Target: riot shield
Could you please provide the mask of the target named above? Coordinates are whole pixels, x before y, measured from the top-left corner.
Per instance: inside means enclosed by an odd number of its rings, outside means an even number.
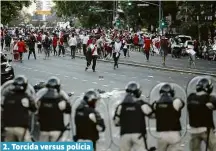
[[[153,88],[150,92],[150,97],[149,102],[151,105],[155,102],[159,101],[160,97],[160,93],[159,93],[162,86],[167,83],[159,83],[154,87]],[[175,92],[175,96],[173,97],[181,99],[182,101],[186,102],[186,93],[184,89],[180,86],[178,84],[172,83],[168,83],[169,84],[170,84],[172,88],[173,88]],[[181,136],[184,137],[187,131],[187,110],[185,106],[184,107],[181,111],[181,116],[180,120],[182,128],[181,132]],[[154,119],[149,119],[149,126],[148,128],[151,135],[156,138],[159,138],[159,134],[156,129],[156,120]],[[166,122],[168,121],[163,121]]]
[[[97,103],[95,109],[99,112],[101,116],[104,120],[105,126],[106,126],[106,130],[104,132],[100,132],[99,135],[99,140],[97,142],[97,150],[104,151],[109,149],[111,145],[111,139],[109,129],[109,119],[108,115],[107,106],[102,97]],[[72,107],[72,116],[71,114],[72,130],[73,136],[76,134],[75,129],[76,131],[76,126],[74,120],[75,122],[75,113],[76,109],[80,104],[83,99],[83,95],[80,95],[82,96],[76,98],[73,102]]]
[[[210,80],[212,84],[213,88],[212,93],[211,91],[211,95],[212,95],[216,96],[216,78],[214,78],[210,76],[199,76],[195,77],[188,82],[186,90],[187,96],[187,97],[194,93],[198,92],[196,91],[197,85],[200,80],[205,78]],[[214,119],[213,117],[214,123],[216,126],[216,117],[215,119],[216,115],[216,111],[213,112]]]
[[[111,92],[110,92],[108,97],[107,98],[109,112],[110,128],[111,135],[112,139],[113,142],[112,142],[115,146],[119,146],[120,142],[120,127],[116,127],[114,123],[113,119],[115,112],[115,111],[117,107],[124,99],[126,94],[125,91],[121,90],[115,90]]]
[[[216,95],[216,79],[210,76],[199,76],[195,77],[188,82],[186,90],[187,96],[188,96],[193,93],[194,93],[198,92],[196,91],[196,87],[199,81],[204,78],[211,80],[213,86],[213,90],[211,94]]]

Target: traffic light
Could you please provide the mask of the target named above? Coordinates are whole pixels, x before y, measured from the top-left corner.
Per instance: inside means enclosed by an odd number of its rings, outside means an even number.
[[[162,19],[160,24],[161,26],[161,28],[166,28],[168,26],[168,22],[167,24],[166,20]]]
[[[117,26],[121,25],[120,24],[120,20],[117,20],[116,23]]]
[[[130,2],[128,2],[129,7],[131,5],[133,4]]]

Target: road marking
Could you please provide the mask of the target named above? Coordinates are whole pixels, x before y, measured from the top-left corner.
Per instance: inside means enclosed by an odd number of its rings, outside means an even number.
[[[182,71],[180,74],[184,74]]]
[[[143,80],[150,81],[152,80],[146,79]]]
[[[110,81],[110,83],[116,83],[114,81]]]
[[[35,70],[33,71],[37,71],[39,70]]]
[[[127,76],[125,75],[119,75],[122,76]]]
[[[138,78],[136,77],[132,77],[132,79]]]
[[[74,77],[72,78],[76,80],[78,78]]]
[[[81,81],[86,82],[88,80],[83,80]]]
[[[94,84],[99,84],[96,82],[91,82]]]
[[[108,87],[110,85],[103,85],[104,87]]]
[[[59,76],[61,74],[56,74],[54,75]]]
[[[64,76],[65,78],[69,78],[69,76]]]
[[[148,76],[149,78],[153,78],[153,76]]]

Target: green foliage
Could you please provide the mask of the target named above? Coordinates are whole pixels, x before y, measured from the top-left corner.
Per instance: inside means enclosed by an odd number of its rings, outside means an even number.
[[[29,1],[1,1],[1,20],[3,24],[7,24],[8,23],[14,19],[16,19],[19,15],[20,12],[23,7],[23,6],[27,7],[32,3]]]

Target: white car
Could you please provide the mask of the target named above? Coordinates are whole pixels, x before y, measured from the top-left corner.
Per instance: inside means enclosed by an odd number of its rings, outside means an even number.
[[[182,46],[180,47],[184,47],[185,42],[189,40],[192,40],[192,37],[190,36],[183,35],[179,35],[174,38],[177,40],[178,40],[178,43]]]

